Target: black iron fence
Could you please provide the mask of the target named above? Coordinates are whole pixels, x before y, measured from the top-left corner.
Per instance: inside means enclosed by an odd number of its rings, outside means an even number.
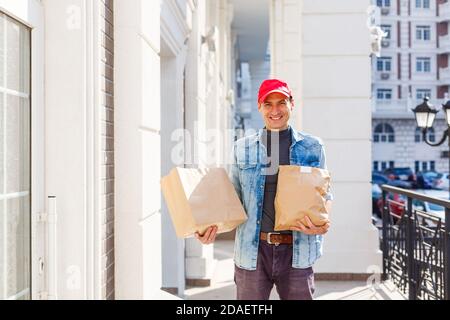
[[[450,300],[450,222],[446,224],[445,221],[450,221],[450,201],[435,198],[407,190],[383,185],[382,239],[381,244],[383,252],[383,274],[385,279],[389,279],[411,300]],[[430,210],[430,205],[435,210],[437,206],[444,207],[443,211]]]

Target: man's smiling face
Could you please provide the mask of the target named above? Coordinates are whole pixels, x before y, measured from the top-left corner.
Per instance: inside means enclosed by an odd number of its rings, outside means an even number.
[[[293,106],[289,98],[284,95],[280,93],[273,93],[268,95],[264,101],[264,102],[259,105],[259,111],[263,117],[267,130],[277,131],[284,130],[288,128],[288,122],[291,116]]]

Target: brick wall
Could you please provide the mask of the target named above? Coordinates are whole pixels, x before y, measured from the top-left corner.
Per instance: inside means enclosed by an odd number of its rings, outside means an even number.
[[[102,172],[100,184],[101,188],[102,228],[102,293],[103,299],[114,299],[115,295],[114,290],[114,90],[113,86],[114,80],[114,43],[113,0],[97,0],[102,2],[100,22],[101,28],[101,64],[102,102],[101,106],[102,122],[102,142],[101,151],[102,155],[101,172]]]

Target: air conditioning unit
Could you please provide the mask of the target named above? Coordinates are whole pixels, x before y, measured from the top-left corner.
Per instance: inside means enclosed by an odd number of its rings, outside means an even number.
[[[381,8],[381,14],[384,15],[388,15],[390,12],[390,8],[388,7],[385,7]]]
[[[384,80],[388,80],[390,78],[390,74],[388,73],[382,73],[381,75],[381,79]]]
[[[390,41],[388,40],[382,40],[381,44],[383,48],[386,48],[390,46]]]

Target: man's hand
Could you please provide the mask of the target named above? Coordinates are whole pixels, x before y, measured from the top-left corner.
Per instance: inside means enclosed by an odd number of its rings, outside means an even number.
[[[210,226],[206,231],[204,235],[201,235],[197,232],[195,235],[196,239],[197,239],[203,244],[207,245],[211,244],[215,241],[218,229],[218,227],[216,226]]]
[[[305,216],[302,220],[298,220],[297,222],[298,228],[297,226],[293,227],[291,227],[291,231],[296,231],[301,232],[307,235],[323,235],[327,233],[331,224],[329,222],[324,225],[325,226],[318,227],[313,224],[311,220],[308,216]]]

